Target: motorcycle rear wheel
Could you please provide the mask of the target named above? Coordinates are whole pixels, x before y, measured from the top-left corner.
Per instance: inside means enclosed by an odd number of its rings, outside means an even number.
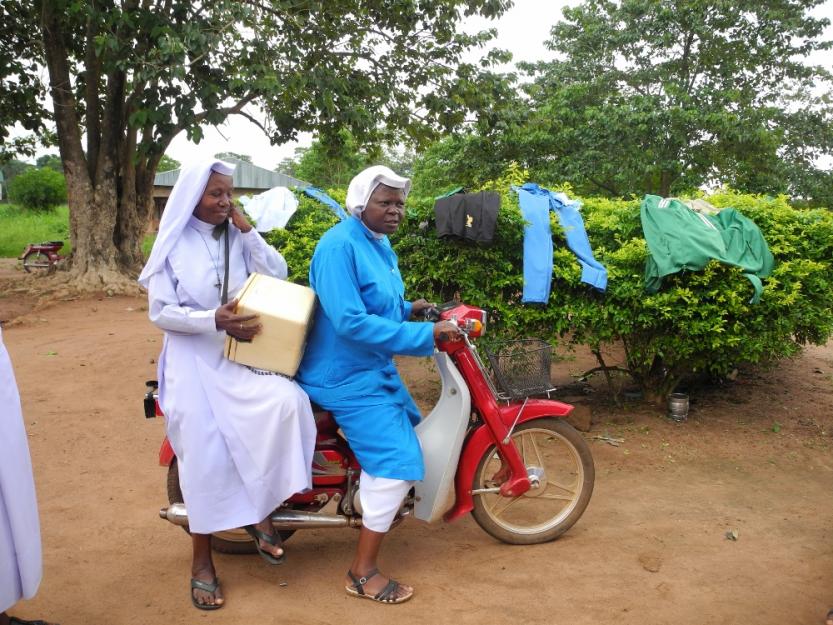
[[[537,475],[540,487],[531,489],[519,497],[509,498],[494,492],[474,494],[472,515],[482,529],[497,539],[510,544],[536,544],[554,540],[568,530],[580,517],[588,505],[594,485],[595,473],[592,455],[586,441],[571,425],[557,418],[543,418],[523,423],[515,429],[512,438],[520,453],[529,475]],[[502,464],[494,444],[486,450],[478,464],[472,484],[472,490],[493,489],[501,485],[493,480]]]
[[[25,255],[23,259],[23,265],[24,269],[27,273],[40,272],[47,274],[51,274],[55,268],[54,264],[50,261],[49,256],[45,253],[32,251]]]
[[[240,527],[234,529],[212,533],[212,549],[220,553],[248,555],[258,553],[254,542],[247,532]],[[167,478],[167,491],[169,503],[184,503],[179,481],[177,458],[174,458],[169,468]],[[282,541],[286,541],[294,532],[293,530],[279,531]],[[185,525],[183,529],[190,534],[189,526]]]

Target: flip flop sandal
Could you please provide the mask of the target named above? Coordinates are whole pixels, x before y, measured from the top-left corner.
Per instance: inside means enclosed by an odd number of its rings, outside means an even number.
[[[272,565],[282,565],[286,560],[286,555],[285,551],[277,558],[262,548],[260,544],[261,540],[272,546],[282,546],[282,542],[278,533],[266,534],[258,529],[253,525],[248,525],[243,528],[254,540],[256,548],[261,557],[268,563]]]
[[[215,610],[220,608],[225,604],[210,604],[198,602],[193,592],[194,589],[198,589],[214,595],[219,588],[219,580],[215,576],[213,582],[205,582],[192,577],[190,584],[191,588],[191,592],[190,592],[192,604],[197,608],[201,610]]]
[[[364,587],[368,580],[375,576],[379,573],[378,569],[374,569],[365,576],[357,577],[349,569],[347,574],[353,584],[345,587],[346,592],[352,596],[360,598],[364,598],[387,604],[395,604],[402,603],[410,599],[413,595],[413,591],[409,594],[402,596],[397,596],[398,591],[401,586],[400,583],[392,579],[388,583],[383,589],[374,595],[365,594]]]
[[[40,620],[25,620],[12,616],[9,619],[9,625],[59,625],[55,623],[50,623],[46,621]]]

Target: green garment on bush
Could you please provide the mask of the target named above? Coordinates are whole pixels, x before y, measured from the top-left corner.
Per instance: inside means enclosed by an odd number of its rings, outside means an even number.
[[[770,275],[774,265],[774,259],[758,227],[750,220],[731,208],[722,209],[715,217],[698,213],[676,199],[664,199],[658,196],[646,195],[641,205],[641,219],[644,234],[650,253],[646,262],[644,277],[646,290],[650,293],[656,293],[661,286],[663,277],[684,269],[701,271],[712,258],[741,268],[755,290],[751,303],[759,303],[763,288],[761,278]]]

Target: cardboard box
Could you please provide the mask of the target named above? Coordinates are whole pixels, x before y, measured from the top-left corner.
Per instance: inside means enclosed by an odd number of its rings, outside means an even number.
[[[258,273],[252,273],[238,295],[237,314],[257,314],[263,330],[250,342],[240,341],[227,335],[225,346],[225,356],[233,361],[253,367],[277,372],[290,377],[295,375],[303,355],[307,334],[312,324],[316,303],[316,296],[312,289]]]

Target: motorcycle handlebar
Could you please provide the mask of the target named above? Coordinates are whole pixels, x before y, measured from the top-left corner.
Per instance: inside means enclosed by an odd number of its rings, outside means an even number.
[[[423,311],[423,315],[426,321],[434,322],[439,321],[440,317],[440,312],[438,308],[433,306],[428,308]]]

